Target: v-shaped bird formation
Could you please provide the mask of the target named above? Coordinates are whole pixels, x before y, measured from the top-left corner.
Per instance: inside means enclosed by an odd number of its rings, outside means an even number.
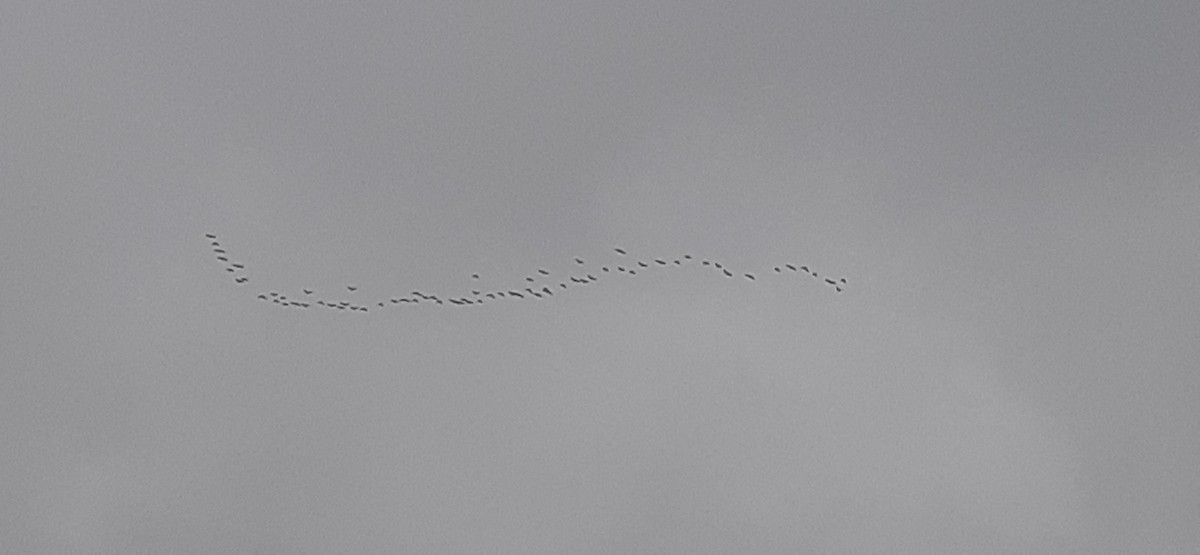
[[[589,265],[580,257],[573,257],[574,266],[566,265],[571,271],[556,272],[541,266],[525,277],[522,283],[505,286],[484,287],[480,272],[470,275],[472,286],[468,293],[449,294],[415,291],[372,300],[363,300],[358,285],[345,284],[345,293],[356,300],[334,299],[332,295],[317,295],[316,289],[306,288],[295,299],[275,291],[264,291],[256,296],[257,300],[289,308],[322,308],[335,311],[369,312],[372,306],[376,309],[417,305],[465,307],[515,300],[546,299],[555,296],[555,286],[560,294],[567,289],[595,284],[603,279],[612,280],[637,276],[639,271],[682,271],[688,266],[694,271],[713,272],[727,279],[735,278],[738,274],[720,262],[685,254],[679,257],[632,257],[627,249],[615,247],[616,264]],[[772,273],[762,272],[763,279],[807,279],[841,293],[847,288],[847,279],[820,275],[808,266],[788,262],[774,267]],[[230,256],[212,233],[205,233],[215,257],[238,285],[249,283],[243,262],[230,262]],[[745,283],[758,283],[760,278],[751,272],[740,272]]]

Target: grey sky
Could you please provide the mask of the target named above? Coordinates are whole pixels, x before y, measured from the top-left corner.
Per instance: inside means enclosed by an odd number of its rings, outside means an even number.
[[[6,3],[0,22],[0,514],[1,542],[16,553],[395,553],[1200,552],[1200,120],[1200,3],[1180,2],[1028,2],[517,2],[510,5],[428,3]],[[490,284],[517,284],[539,266],[561,275],[579,255],[592,267],[615,259],[613,245],[646,257],[694,254],[760,275],[754,284],[687,267],[604,280],[542,300],[457,309],[421,307],[354,314],[279,309],[254,297],[269,290],[375,300],[411,291],[466,292],[476,271]],[[841,296],[813,280],[776,278],[769,268],[790,260],[850,281]],[[210,254],[203,233],[215,232],[252,281],[239,287]]]

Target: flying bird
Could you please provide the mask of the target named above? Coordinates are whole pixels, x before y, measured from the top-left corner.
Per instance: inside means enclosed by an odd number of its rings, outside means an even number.
[[[690,260],[692,259],[692,256],[689,254],[685,254],[684,257],[685,259]]]
[[[577,257],[575,257],[574,260],[576,263],[581,265],[585,262],[581,259]]]
[[[480,275],[477,273],[471,275],[472,279],[480,279]]]
[[[544,287],[543,286],[542,291],[548,295],[553,295],[552,291],[547,287]]]
[[[260,300],[267,300],[267,296],[264,294],[260,294],[256,297]]]
[[[235,282],[240,283],[244,283],[248,281],[248,278],[244,276],[236,278],[235,277]]]
[[[642,261],[638,261],[638,265],[643,268],[649,267],[648,266],[648,264]]]
[[[549,274],[549,272],[543,269],[538,269],[538,273],[548,276]]]
[[[210,233],[206,233],[205,236],[206,237],[210,239],[215,239],[216,237],[216,235]]]
[[[231,268],[226,268],[227,272],[234,273],[235,271],[235,269]]]
[[[217,248],[213,249],[213,251],[218,253],[225,254],[226,252],[224,249],[220,248]]]
[[[624,250],[620,248],[614,248],[614,250],[618,253],[623,256],[627,254],[628,253]]]
[[[836,283],[835,281],[828,278],[825,278],[824,280],[827,284],[832,285],[836,285]]]
[[[744,276],[748,279],[754,282],[755,278],[752,274],[748,273],[745,273]]]
[[[723,270],[723,271],[727,278],[728,277],[733,277],[733,275],[730,271],[726,270]]]
[[[243,269],[244,269],[244,265],[240,263],[234,263],[230,265],[234,267],[234,268]]]
[[[359,286],[348,285],[347,288],[350,292],[352,292],[357,291],[358,287]]]
[[[310,295],[315,291],[307,289],[303,289],[303,291],[306,295]]]
[[[781,272],[781,269],[778,267],[774,267],[774,271],[777,273]]]
[[[786,264],[785,266],[792,271],[796,271],[796,267],[794,265],[790,264]]]
[[[528,276],[524,279],[528,282],[533,282],[535,278],[529,277]]]
[[[217,256],[216,258],[221,261],[226,262],[228,262],[228,258],[224,256]]]
[[[660,259],[655,259],[655,262],[661,265],[665,265],[668,263]]]
[[[602,267],[602,271],[607,272],[609,272],[610,271],[608,267],[607,266],[603,266],[605,267]]]

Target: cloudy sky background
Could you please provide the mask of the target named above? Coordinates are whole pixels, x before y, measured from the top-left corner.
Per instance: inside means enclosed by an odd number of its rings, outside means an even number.
[[[0,536],[13,553],[162,553],[167,552],[392,553],[1198,552],[1200,544],[1200,414],[1200,4],[1193,2],[828,2],[702,2],[326,3],[6,3],[0,24]],[[496,285],[516,285],[535,268],[569,271],[573,256],[606,263],[618,244],[641,256],[704,256],[761,276],[755,284],[684,267],[613,278],[542,301],[506,302],[465,309],[422,307],[355,314],[281,309],[253,298],[265,290],[370,299],[412,291],[464,292],[474,271]],[[811,280],[762,274],[781,262],[805,263],[850,282],[841,296]],[[204,232],[215,232],[252,281],[238,287],[210,254]]]

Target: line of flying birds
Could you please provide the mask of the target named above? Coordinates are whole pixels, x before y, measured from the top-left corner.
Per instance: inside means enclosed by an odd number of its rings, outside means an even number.
[[[605,265],[585,271],[586,262],[581,257],[572,257],[580,272],[570,273],[559,279],[553,279],[551,271],[541,268],[525,277],[523,285],[510,288],[496,288],[492,290],[479,286],[482,277],[477,272],[471,275],[472,283],[476,284],[469,295],[443,296],[416,291],[372,302],[358,303],[349,301],[312,298],[316,291],[312,289],[302,289],[303,296],[292,298],[275,291],[264,292],[257,295],[258,300],[286,307],[306,309],[320,307],[332,310],[359,312],[369,312],[372,304],[377,308],[424,303],[436,305],[471,306],[508,299],[548,298],[554,296],[556,289],[560,292],[571,287],[587,285],[600,281],[604,274],[618,273],[633,276],[656,267],[693,265],[698,261],[701,267],[711,268],[727,278],[735,278],[738,274],[721,263],[704,258],[695,258],[690,253],[674,259],[652,258],[637,261],[629,257],[627,249],[616,247],[612,250],[628,263]],[[775,274],[804,274],[836,290],[839,294],[845,290],[847,283],[845,278],[822,277],[808,266],[787,263],[772,268]],[[245,265],[239,262],[231,262],[226,250],[219,243],[215,234],[206,233],[205,238],[209,240],[216,259],[224,265],[226,272],[232,274],[236,284],[243,285],[250,280],[244,275]],[[754,273],[744,272],[739,276],[753,283],[758,279]],[[358,285],[346,285],[347,294],[358,292]]]

